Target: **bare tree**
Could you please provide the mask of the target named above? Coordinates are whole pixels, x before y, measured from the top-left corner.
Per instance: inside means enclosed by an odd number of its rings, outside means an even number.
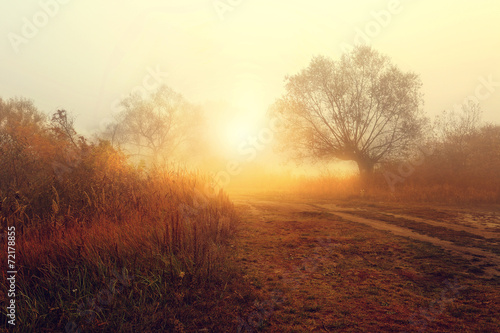
[[[474,138],[478,137],[481,127],[481,116],[482,112],[479,104],[470,101],[469,103],[461,105],[460,108],[456,108],[451,111],[443,111],[441,115],[437,116],[434,125],[434,129],[437,141],[436,146],[442,158],[444,158],[451,167],[454,172],[467,167],[471,161],[470,157],[478,147],[474,147]]]
[[[435,128],[436,133],[439,139],[446,140],[457,138],[463,139],[466,137],[471,135],[477,131],[480,126],[482,111],[480,105],[469,100],[469,103],[461,105],[460,107],[450,111],[443,111],[442,114],[436,117]]]
[[[75,149],[79,149],[81,145],[85,142],[84,136],[79,136],[74,128],[74,119],[70,116],[66,110],[58,110],[52,115],[51,122],[52,125],[51,129],[56,135],[58,137],[69,142]]]
[[[286,78],[286,92],[272,107],[272,113],[283,119],[282,148],[291,150],[297,159],[330,159],[351,160],[356,162],[362,176],[371,175],[376,164],[386,159],[402,154],[421,133],[425,120],[421,109],[422,99],[420,91],[421,85],[419,77],[413,73],[404,73],[392,64],[389,59],[367,46],[358,46],[351,53],[343,55],[338,62],[321,56],[315,57],[307,68],[296,75]]]
[[[122,101],[123,110],[119,115],[116,123],[109,125],[103,137],[119,145],[131,155],[155,164],[167,161],[171,161],[173,156],[180,156],[183,152],[188,151],[191,143],[196,136],[197,127],[200,123],[200,112],[197,107],[187,102],[182,96],[166,86],[162,86],[150,96],[146,98],[136,95],[130,96]]]

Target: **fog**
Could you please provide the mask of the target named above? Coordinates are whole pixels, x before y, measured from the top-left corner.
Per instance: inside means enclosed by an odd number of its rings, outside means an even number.
[[[5,301],[0,325],[16,332],[305,332],[424,332],[499,331],[500,229],[500,25],[498,0],[466,1],[346,0],[170,0],[118,1],[29,0],[0,3],[0,237],[2,277],[0,293]]]
[[[76,127],[87,134],[100,129],[111,115],[116,101],[143,86],[150,87],[160,80],[196,104],[205,105],[222,101],[237,108],[245,120],[259,122],[272,102],[282,94],[284,76],[294,74],[307,65],[314,55],[323,55],[338,59],[346,48],[358,42],[368,43],[389,56],[404,70],[414,71],[422,77],[426,113],[435,114],[461,103],[467,96],[475,95],[481,77],[498,82],[500,77],[498,66],[500,42],[494,33],[500,29],[497,14],[500,5],[495,1],[470,2],[466,1],[364,1],[348,4],[342,1],[233,1],[174,1],[110,2],[88,1],[84,2],[47,0],[2,4],[0,14],[2,41],[0,45],[2,55],[0,84],[3,98],[21,96],[33,99],[38,107],[49,114],[62,107],[77,116]],[[492,95],[481,100],[485,121],[499,121],[500,94],[489,91]],[[211,113],[206,115],[209,121],[220,122],[221,118]],[[491,88],[498,90],[498,83]]]

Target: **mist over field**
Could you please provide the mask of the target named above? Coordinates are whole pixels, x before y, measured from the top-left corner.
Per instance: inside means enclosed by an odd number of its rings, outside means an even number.
[[[33,0],[0,5],[0,49],[0,220],[1,332],[497,332],[500,296],[500,41],[495,33],[500,30],[498,2],[379,0],[348,4],[341,1],[250,1],[209,0],[120,2]]]

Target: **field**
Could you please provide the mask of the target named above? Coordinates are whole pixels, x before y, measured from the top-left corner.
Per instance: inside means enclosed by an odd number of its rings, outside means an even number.
[[[469,1],[240,1],[235,0],[185,1],[32,1],[4,1],[0,16],[4,32],[0,82],[0,333],[224,333],[397,332],[500,333],[500,40],[494,31],[500,31],[500,1],[489,1],[485,7]]]
[[[242,219],[237,258],[238,262],[243,268],[244,278],[258,296],[252,308],[239,315],[239,331],[246,332],[498,332],[500,325],[498,315],[500,308],[500,211],[498,206],[477,208],[433,207],[426,205],[413,205],[381,204],[350,200],[301,200],[281,195],[240,195],[232,196]]]
[[[16,332],[222,332],[498,332],[500,305],[500,207],[494,204],[469,206],[377,202],[360,196],[341,199],[305,198],[294,194],[234,192],[226,196],[222,192],[202,203],[195,178],[170,175],[163,179],[155,178],[143,194],[141,206],[122,206],[121,213],[133,214],[120,223],[105,214],[96,216],[94,222],[63,226],[35,232],[28,228],[17,242],[19,272],[17,278],[18,307]],[[2,299],[6,298],[8,284],[2,284]],[[171,179],[184,179],[180,184]]]
[[[78,136],[65,110],[59,110],[49,121],[28,102],[15,100],[0,105],[5,119],[0,134],[0,247],[1,251],[0,331],[18,332],[298,332],[498,332],[500,303],[500,184],[498,180],[498,126],[479,130],[468,150],[482,153],[456,167],[446,150],[411,165],[411,173],[395,162],[371,174],[349,175],[332,171],[314,176],[296,176],[290,172],[269,173],[255,165],[231,180],[231,186],[221,188],[211,172],[166,164],[162,165],[139,163],[106,139],[91,140]],[[394,175],[389,180],[386,171]]]

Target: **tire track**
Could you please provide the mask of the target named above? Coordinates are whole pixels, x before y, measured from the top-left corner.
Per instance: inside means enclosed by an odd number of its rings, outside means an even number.
[[[490,278],[496,276],[500,276],[500,257],[490,252],[482,250],[477,248],[471,247],[460,246],[448,241],[416,232],[410,229],[398,226],[378,220],[361,217],[341,211],[328,209],[327,212],[346,220],[352,222],[364,224],[376,229],[384,231],[388,231],[395,235],[405,237],[439,246],[463,257],[469,260],[477,260],[477,264],[484,266],[485,277]],[[405,218],[411,218],[409,215]]]

